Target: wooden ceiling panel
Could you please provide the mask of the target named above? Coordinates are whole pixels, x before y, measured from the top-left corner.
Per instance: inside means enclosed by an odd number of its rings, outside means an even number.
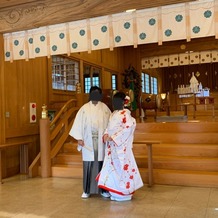
[[[30,3],[34,3],[35,2],[36,4],[37,0],[0,0],[0,11],[5,8],[10,8],[16,6],[14,7],[18,7],[22,5],[26,5]]]
[[[162,6],[166,5],[182,3],[189,2],[194,2],[189,0],[127,0],[123,1],[113,0],[0,0],[0,33],[9,32],[19,31],[36,28],[38,27],[79,20],[112,14],[119,13],[129,9],[143,9]]]

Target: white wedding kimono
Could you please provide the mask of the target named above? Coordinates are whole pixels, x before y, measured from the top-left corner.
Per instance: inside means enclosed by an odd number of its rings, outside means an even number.
[[[112,140],[107,142],[107,147],[104,161],[102,169],[97,177],[98,185],[99,187],[109,191],[112,196],[120,196],[120,198],[127,196],[131,196],[134,192],[136,190],[143,186],[143,184],[132,150],[132,146],[136,124],[135,119],[131,115],[129,109],[125,109],[116,111],[111,115],[107,129],[105,133],[109,135]]]
[[[103,142],[102,139],[103,134],[107,126],[108,122],[111,112],[107,105],[99,101],[95,106],[90,100],[89,102],[83,105],[78,112],[76,116],[72,127],[69,133],[69,134],[77,140],[83,140],[85,145],[85,146],[82,150],[82,155],[83,161],[94,161],[94,150],[92,136],[92,132],[97,130],[98,134],[98,161],[103,161],[104,159],[105,147]],[[98,129],[94,129],[96,128],[96,125]]]
[[[98,187],[96,179],[95,179],[102,167],[103,162],[105,153],[105,145],[102,139],[103,134],[107,126],[108,122],[111,112],[107,105],[99,101],[97,104],[94,104],[90,101],[81,107],[77,114],[72,127],[69,134],[77,140],[84,140],[84,146],[77,145],[82,149],[83,169],[83,191],[87,194],[97,194],[101,191]]]

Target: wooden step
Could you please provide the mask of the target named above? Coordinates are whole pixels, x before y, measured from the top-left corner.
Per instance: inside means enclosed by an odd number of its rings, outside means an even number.
[[[57,164],[53,166],[52,167],[52,175],[53,177],[70,178],[80,178],[80,180],[83,176],[83,166],[81,165],[76,165],[78,164],[72,165],[65,165]]]
[[[159,170],[154,170],[153,174],[154,176],[154,183],[157,184],[176,185],[189,186],[208,187],[218,187],[218,172],[214,172],[196,171],[191,171],[171,170],[161,170],[157,169]]]
[[[72,140],[71,142],[68,142],[64,144],[62,151],[63,152],[67,153],[67,152],[76,154],[80,154],[80,153],[77,149],[77,145],[78,145],[76,141]]]
[[[210,173],[203,171],[202,172],[196,171],[190,171],[172,170],[168,170],[154,169],[153,172],[153,176],[154,186],[155,184],[168,185],[173,185],[203,187],[213,187],[218,188],[218,172],[208,172]],[[144,184],[148,184],[148,173],[147,169],[143,168],[139,168],[140,174],[144,183]]]
[[[209,171],[207,172],[217,171],[218,173],[218,158],[213,158],[189,157],[185,157],[165,156],[153,156],[153,168],[156,169],[167,169],[176,170],[195,171]],[[136,162],[139,168],[140,167],[146,168],[148,167],[147,160],[147,156],[143,155],[139,156],[138,154],[136,157],[135,155]]]
[[[135,133],[134,135],[134,139],[135,141],[139,141],[144,139],[149,140],[158,140],[162,142],[160,143],[166,144],[164,143],[173,144],[196,144],[200,142],[202,144],[218,144],[218,134],[217,132],[203,133],[195,133],[195,134],[191,132],[187,133],[188,132],[172,133],[154,133],[156,132],[149,133],[146,132],[142,133]]]
[[[197,105],[197,111],[196,109],[195,113],[203,116],[211,116],[212,112],[212,105],[208,105],[207,110],[205,110],[204,105]],[[169,111],[171,112],[170,115],[171,115],[174,116],[172,115],[184,114],[183,111],[184,110],[179,110],[179,106],[177,111],[173,110],[175,111]],[[157,114],[160,115],[166,115],[166,111],[157,111]],[[188,114],[192,115],[193,113],[193,109],[187,111],[188,113]],[[148,110],[148,114],[151,114],[152,116],[152,111],[149,112]],[[216,112],[218,112],[217,110],[213,110]]]
[[[54,159],[53,163],[60,164],[70,165],[79,164],[81,165],[82,163],[82,158],[81,154],[67,153],[61,153],[57,155]]]
[[[218,144],[199,144],[201,143],[193,144],[164,144],[160,143],[162,144],[156,144],[152,146],[152,151],[154,156],[165,156],[163,155],[170,156],[179,156],[206,157],[218,157]],[[147,155],[147,146],[145,145],[139,144],[135,144],[134,143],[133,148],[134,155]]]
[[[211,133],[213,132],[218,133],[217,123],[215,122],[198,122],[178,123],[161,123],[151,122],[147,123],[141,122],[137,122],[136,127],[135,134],[142,133],[165,133],[169,134],[176,133]]]
[[[157,169],[153,169],[153,176],[154,184],[177,185],[193,186],[206,187],[214,187],[218,188],[218,172],[195,171],[175,170]],[[82,179],[83,177],[83,171],[82,166],[72,165],[56,165],[52,167],[52,176],[54,177],[71,178],[77,178]],[[148,185],[148,170],[145,168],[139,168],[140,174],[144,183]]]

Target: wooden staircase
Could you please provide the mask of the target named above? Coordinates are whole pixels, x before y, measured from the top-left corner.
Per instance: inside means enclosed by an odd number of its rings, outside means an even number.
[[[138,123],[135,135],[135,139],[160,140],[161,144],[153,145],[153,153],[154,183],[157,184],[182,185],[189,186],[212,187],[218,187],[218,130],[216,122],[206,122],[201,122],[171,123]],[[137,145],[134,146],[134,151],[138,167],[143,170],[147,168],[147,151],[145,146]],[[147,175],[142,173],[143,180],[147,182]]]
[[[34,177],[40,175],[43,177],[48,177],[52,175],[51,168],[51,164],[56,157],[63,149],[64,145],[67,140],[69,136],[69,132],[71,128],[74,121],[75,116],[79,109],[76,105],[77,99],[71,99],[65,103],[51,122],[50,122],[48,117],[40,120],[40,151],[30,165],[28,171],[29,177]]]
[[[77,143],[72,138],[72,142],[67,142],[63,147],[60,153],[53,159],[52,170],[52,176],[55,177],[75,178],[82,178],[83,176],[83,168],[82,157],[81,152],[78,152],[77,149]]]
[[[151,140],[160,140],[162,144],[153,145],[153,167],[154,183],[157,184],[180,185],[188,186],[211,187],[218,187],[218,130],[216,122],[206,122],[169,123],[157,123],[153,122],[143,123],[137,123],[137,127],[135,133],[135,140],[140,140],[144,139]],[[60,153],[53,159],[52,176],[59,177],[82,178],[82,160],[81,153],[76,150],[77,146],[75,141],[72,143],[66,143]],[[133,151],[144,183],[148,183],[147,162],[147,149],[145,145],[134,144]]]

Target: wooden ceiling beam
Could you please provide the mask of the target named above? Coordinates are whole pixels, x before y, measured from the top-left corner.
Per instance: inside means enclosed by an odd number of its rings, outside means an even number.
[[[218,40],[213,37],[203,37],[205,38],[201,38],[193,39],[188,42],[185,40],[174,41],[168,42],[164,42],[161,46],[156,43],[140,45],[139,47],[140,49],[140,57],[146,58],[147,57],[161,56],[171,54],[178,54],[188,52],[197,52],[211,50],[218,50]]]

